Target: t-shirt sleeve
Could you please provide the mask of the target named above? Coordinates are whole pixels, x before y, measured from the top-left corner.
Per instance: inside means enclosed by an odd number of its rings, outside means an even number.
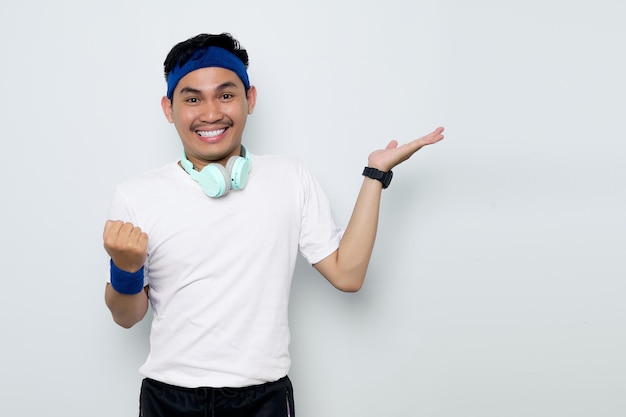
[[[343,230],[336,225],[328,199],[319,183],[314,177],[311,172],[303,168],[302,180],[303,184],[303,205],[301,223],[301,230],[299,244],[299,248],[301,253],[309,263],[314,264],[322,260],[331,254],[339,247],[339,243],[343,234]]]

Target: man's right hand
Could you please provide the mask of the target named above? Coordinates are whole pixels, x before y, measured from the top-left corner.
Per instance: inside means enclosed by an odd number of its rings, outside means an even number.
[[[147,255],[148,235],[139,228],[130,223],[119,221],[108,220],[105,224],[103,236],[105,250],[119,269],[129,272],[136,272],[144,265]]]

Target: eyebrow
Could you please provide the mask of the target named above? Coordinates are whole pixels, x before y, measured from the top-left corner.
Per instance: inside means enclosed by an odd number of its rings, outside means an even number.
[[[233,82],[229,81],[228,81],[219,85],[216,89],[216,91],[221,91],[225,89],[232,88],[237,88],[237,84]]]
[[[218,85],[215,89],[215,91],[222,91],[229,88],[236,88],[237,84],[233,82],[229,81],[228,81]],[[184,87],[180,90],[180,94],[193,94],[198,95],[202,94],[202,91],[198,89],[191,87]]]
[[[201,91],[197,89],[190,87],[184,87],[180,90],[180,94],[197,94],[195,95],[201,94]]]

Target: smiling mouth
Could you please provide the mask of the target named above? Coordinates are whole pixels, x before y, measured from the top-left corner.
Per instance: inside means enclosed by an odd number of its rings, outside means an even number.
[[[199,130],[195,132],[200,136],[206,138],[213,138],[218,136],[222,134],[226,131],[226,128],[223,128],[218,130],[202,131]]]

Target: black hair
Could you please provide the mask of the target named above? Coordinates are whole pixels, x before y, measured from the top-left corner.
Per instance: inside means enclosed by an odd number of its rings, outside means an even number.
[[[249,61],[247,52],[231,34],[227,33],[219,34],[200,34],[179,43],[174,46],[168,54],[164,62],[164,74],[166,81],[169,74],[175,67],[184,65],[191,57],[196,50],[211,46],[216,46],[228,50],[239,58],[247,70]]]

